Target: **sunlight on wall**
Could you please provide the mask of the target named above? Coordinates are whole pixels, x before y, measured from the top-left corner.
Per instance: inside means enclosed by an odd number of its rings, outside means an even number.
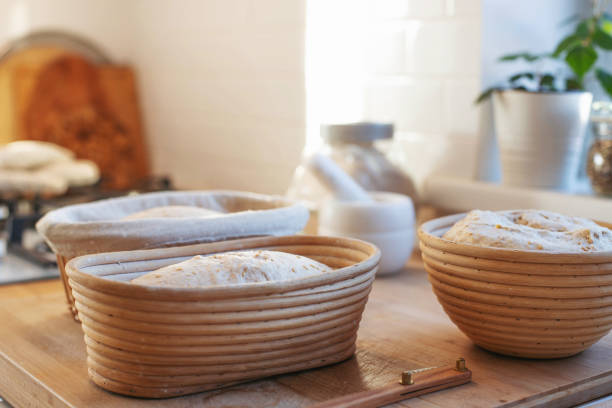
[[[363,45],[366,39],[365,27],[367,20],[365,1],[361,0],[308,0],[306,4],[306,54],[305,58],[306,106],[306,117],[307,123],[306,150],[315,149],[320,143],[319,132],[320,124],[357,121],[363,118],[364,110],[365,53]]]
[[[7,33],[10,37],[17,37],[22,35],[26,33],[29,29],[29,19],[28,10],[27,6],[24,1],[17,1],[10,9],[9,14],[10,16],[8,20],[9,22]]]
[[[395,139],[386,146],[393,159],[419,182],[432,173],[451,174],[469,179],[474,173],[478,125],[478,112],[472,103],[480,88],[480,0],[326,0],[307,0],[306,5],[306,147],[308,151],[320,145],[319,128],[321,123],[367,120],[394,123]]]

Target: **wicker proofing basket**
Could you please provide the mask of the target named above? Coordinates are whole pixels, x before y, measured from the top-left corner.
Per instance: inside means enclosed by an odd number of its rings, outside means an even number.
[[[88,255],[73,259],[66,266],[87,346],[89,377],[100,387],[125,395],[156,398],[168,397],[204,391],[258,378],[322,366],[344,360],[354,354],[357,329],[378,265],[380,253],[373,245],[353,239],[305,236],[255,238],[161,249]],[[153,288],[124,282],[151,270],[181,261],[195,255],[255,248],[278,250],[306,256],[336,268],[333,272],[297,280],[196,288]]]
[[[479,247],[451,242],[440,238],[446,230],[466,214],[459,214],[432,220],[422,225],[419,231],[420,244],[423,259],[433,290],[448,316],[474,343],[486,349],[503,354],[531,358],[555,358],[571,356],[584,350],[606,335],[612,327],[612,252],[569,254]]]
[[[308,213],[305,207],[282,197],[235,191],[174,191],[150,193],[109,199],[88,203],[68,206],[49,212],[35,226],[57,255],[58,267],[70,310],[74,318],[78,321],[77,311],[65,269],[66,262],[74,257],[87,254],[128,250],[158,248],[218,241],[255,236],[278,235],[292,235],[302,230],[308,219]],[[146,219],[126,221],[123,217],[145,209],[169,205],[180,205],[204,208],[224,213],[219,217],[172,218]]]

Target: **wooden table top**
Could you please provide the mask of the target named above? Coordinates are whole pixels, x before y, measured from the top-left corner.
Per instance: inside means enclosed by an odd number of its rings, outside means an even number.
[[[147,400],[119,396],[100,389],[88,380],[85,360],[86,354],[80,327],[69,316],[60,281],[52,281],[4,286],[0,290],[0,395],[15,406],[66,407],[237,407],[304,407],[316,402],[363,390],[379,387],[397,380],[402,370],[452,364],[458,356],[464,356],[473,372],[472,383],[405,401],[395,405],[419,408],[449,407],[534,406],[571,406],[612,392],[612,333],[584,352],[571,358],[546,361],[519,359],[496,355],[474,346],[447,318],[431,291],[426,275],[419,261],[412,261],[406,269],[396,276],[376,279],[362,322],[355,356],[344,362],[331,366],[244,384],[221,390],[164,400]]]

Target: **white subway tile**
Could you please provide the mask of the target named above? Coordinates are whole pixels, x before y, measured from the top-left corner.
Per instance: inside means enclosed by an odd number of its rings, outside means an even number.
[[[434,17],[439,17],[444,15],[445,11],[445,0],[408,0],[408,17],[419,17],[423,18]]]
[[[265,77],[259,77],[254,73],[246,74],[241,78],[220,78],[203,72],[176,72],[170,67],[156,67],[144,71],[139,81],[143,88],[143,96],[156,102],[160,113],[166,115],[165,110],[176,110],[187,109],[194,110],[200,115],[219,118],[219,120],[254,120],[258,119],[271,121],[276,124],[288,126],[303,126],[305,119],[305,91],[303,85],[303,78],[272,79]]]
[[[409,10],[409,0],[368,0],[367,5],[368,10],[371,17],[376,20],[387,19],[397,19],[407,17]]]
[[[418,186],[421,186],[425,179],[432,174],[447,175],[463,178],[473,178],[476,166],[476,139],[458,137],[454,135],[418,133],[400,133],[396,134],[391,150],[391,159],[412,177]]]
[[[138,21],[147,34],[163,33],[167,31],[175,32],[179,30],[191,30],[196,27],[200,34],[222,33],[243,29],[249,22],[249,6],[250,0],[182,0],[175,2],[169,2],[165,0],[133,0],[135,9],[134,14]]]
[[[366,68],[369,73],[389,74],[400,73],[404,71],[405,53],[405,37],[403,29],[379,29],[371,30],[366,41],[366,49],[364,57],[366,61]]]
[[[365,111],[367,119],[381,121],[392,121],[400,131],[425,132],[431,132],[436,133],[441,131],[443,122],[442,93],[442,87],[439,81],[423,80],[414,81],[410,80],[401,82],[391,81],[384,83],[373,83],[368,85],[366,89]]]
[[[411,21],[407,24],[406,33],[406,60],[407,72],[411,73],[430,74],[438,75],[443,74],[474,74],[479,72],[480,66],[480,27],[476,20],[472,21],[461,21],[447,20],[445,21]]]
[[[464,17],[479,17],[481,14],[482,0],[447,0],[447,13],[449,16]]]
[[[304,141],[304,128],[283,128],[267,122],[237,119],[220,123],[217,117],[200,116],[196,113],[185,110],[166,112],[164,119],[152,121],[154,137],[160,141],[150,146],[155,171],[171,173],[181,188],[223,188],[282,193],[288,186],[288,174],[299,162]],[[281,180],[275,172],[281,172],[285,174]],[[182,119],[172,121],[172,117]]]
[[[439,17],[445,14],[445,0],[368,0],[368,8],[371,14],[374,19],[389,19],[412,18],[424,18]]]
[[[294,169],[294,165],[278,165],[274,163],[264,164],[242,160],[234,160],[223,157],[199,153],[191,151],[167,152],[168,161],[161,166],[160,171],[169,174],[176,183],[177,188],[184,189],[218,189],[248,191],[271,194],[284,194],[290,182]]]
[[[185,145],[178,149],[195,151],[212,156],[223,157],[231,160],[274,165],[294,165],[299,160],[304,142],[304,128],[286,128],[259,121],[253,121],[249,122],[238,120],[231,122],[220,123],[216,120],[203,117],[199,120],[194,119],[174,125],[176,129],[181,134]]]
[[[444,99],[444,103],[446,122],[445,133],[449,134],[476,135],[478,132],[480,108],[473,103],[481,90],[480,80],[475,76],[473,79],[449,80],[445,81]]]
[[[250,0],[248,8],[248,13],[247,17],[250,25],[257,27],[262,26],[277,25],[275,26],[291,24],[295,25],[304,23],[305,15],[305,0]]]
[[[447,28],[448,30],[447,39],[450,44],[448,58],[449,72],[455,74],[469,74],[480,75],[481,59],[480,51],[481,49],[481,40],[480,19],[470,19],[470,20],[453,22],[448,24]]]
[[[439,74],[449,72],[448,62],[449,46],[446,23],[438,22],[432,22],[410,21],[406,29],[406,65],[408,73],[416,73]]]

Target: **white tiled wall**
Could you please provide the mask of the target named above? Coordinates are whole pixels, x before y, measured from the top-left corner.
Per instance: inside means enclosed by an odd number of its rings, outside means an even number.
[[[397,126],[397,143],[391,151],[419,181],[431,172],[447,172],[468,177],[474,173],[478,112],[471,104],[480,87],[480,0],[182,0],[178,2],[163,0],[55,0],[0,0],[4,12],[0,33],[4,39],[30,29],[54,27],[80,32],[102,44],[116,60],[131,63],[137,70],[144,117],[154,171],[171,174],[180,188],[231,188],[273,192],[285,191],[305,140],[307,92],[315,96],[313,105],[321,122],[366,119],[393,121]],[[318,41],[305,57],[304,29]],[[25,23],[19,28],[11,14],[21,14]],[[315,16],[306,28],[306,6]],[[304,63],[312,75],[305,79]],[[309,66],[315,56],[318,62]]]
[[[92,39],[115,58],[119,60],[124,60],[130,56],[132,49],[131,43],[125,36],[129,37],[131,19],[129,13],[125,12],[124,0],[91,0],[87,1],[77,0],[0,0],[0,44],[4,44],[9,39],[20,36],[30,31],[41,29],[61,29],[77,33]]]
[[[309,141],[317,138],[319,123],[365,119],[391,121],[397,125],[397,140],[389,151],[419,181],[433,172],[469,177],[474,176],[479,128],[479,110],[472,104],[483,83],[488,84],[505,72],[494,62],[500,53],[522,48],[547,47],[556,41],[559,20],[584,6],[584,0],[540,0],[537,7],[529,7],[526,0],[518,8],[514,0],[86,0],[0,0],[0,41],[38,28],[62,28],[86,35],[102,45],[116,60],[132,64],[138,73],[142,105],[154,171],[171,174],[180,188],[231,188],[283,193],[303,147],[307,124]],[[541,9],[550,9],[546,19],[541,18]]]
[[[286,189],[304,144],[305,124],[304,53],[305,6],[303,0],[56,0],[0,0],[0,42],[36,29],[59,28],[85,35],[104,47],[116,61],[130,63],[137,71],[146,131],[154,172],[171,174],[177,186],[185,188],[220,188],[282,193]]]
[[[368,0],[367,5],[372,17],[369,22],[374,33],[367,45],[367,68],[364,102],[364,115],[365,119],[391,121],[396,124],[396,144],[391,150],[398,161],[419,181],[431,173],[449,173],[464,177],[472,177],[474,173],[479,113],[473,102],[480,90],[480,27],[480,0],[442,0],[422,1],[400,0]]]
[[[226,188],[281,193],[286,189],[303,146],[305,123],[304,54],[304,3],[300,0],[184,0],[177,2],[158,0],[136,0],[131,3],[138,23],[135,35],[134,61],[139,71],[144,109],[154,166],[157,171],[171,173],[179,186],[194,188]]]

